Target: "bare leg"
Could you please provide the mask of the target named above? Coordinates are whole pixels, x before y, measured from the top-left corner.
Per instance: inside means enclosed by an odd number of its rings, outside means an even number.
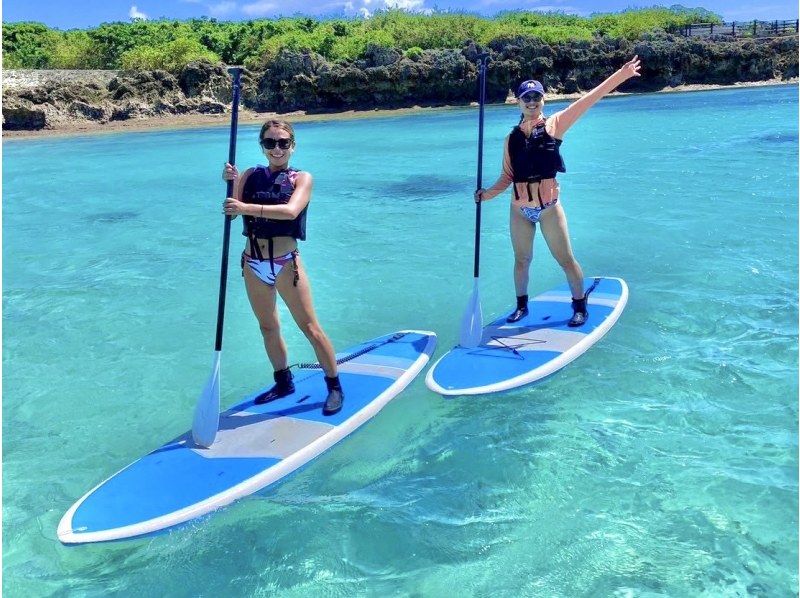
[[[259,280],[252,272],[249,267],[245,266],[244,271],[245,284],[249,301],[258,321],[267,354],[274,370],[284,370],[288,364],[287,348],[280,332],[280,327],[276,302],[276,289]]]
[[[276,287],[300,330],[306,335],[314,350],[315,354],[327,377],[334,378],[338,372],[334,350],[330,341],[322,329],[318,321],[313,307],[310,287],[307,276],[298,255],[295,260],[299,275],[298,285],[294,287],[294,271],[291,263],[287,263],[276,279]]]
[[[517,296],[527,295],[529,279],[529,270],[533,255],[533,243],[536,230],[536,226],[526,218],[512,204],[510,218],[510,225],[511,237],[515,260],[514,267],[514,282]]]
[[[543,211],[540,217],[542,232],[551,253],[565,272],[573,298],[580,299],[584,297],[583,280],[583,272],[573,254],[569,237],[566,216],[561,205],[557,204]]]

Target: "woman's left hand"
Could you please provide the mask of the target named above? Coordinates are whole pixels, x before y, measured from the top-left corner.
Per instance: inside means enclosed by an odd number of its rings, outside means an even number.
[[[234,218],[239,215],[244,213],[244,211],[246,204],[231,197],[225,199],[223,206],[223,213],[227,216]]]
[[[641,76],[640,69],[640,60],[636,54],[631,60],[627,62],[621,67],[620,72],[623,73],[625,80],[635,77]]]

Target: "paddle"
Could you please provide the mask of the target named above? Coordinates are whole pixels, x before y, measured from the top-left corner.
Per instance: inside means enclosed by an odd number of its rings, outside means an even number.
[[[224,219],[223,246],[220,277],[215,349],[211,373],[197,403],[194,414],[192,433],[195,444],[206,448],[212,445],[217,433],[219,422],[220,398],[219,377],[227,277],[231,217],[226,215]],[[232,67],[227,70],[233,77],[233,90],[228,163],[235,164],[237,126],[238,122],[238,107],[240,95],[240,79],[242,68]],[[226,197],[233,197],[234,182],[227,181]]]
[[[473,288],[461,321],[460,340],[460,345],[466,348],[473,348],[479,346],[482,336],[482,313],[479,292],[479,266],[480,242],[481,201],[477,201],[476,207],[475,249],[474,258],[474,279]],[[478,146],[477,189],[482,188],[483,129],[484,118],[486,66],[488,62],[488,53],[483,53],[478,56],[479,72],[479,125]]]

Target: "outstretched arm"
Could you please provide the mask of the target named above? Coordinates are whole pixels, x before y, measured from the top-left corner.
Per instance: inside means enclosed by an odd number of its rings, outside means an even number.
[[[640,76],[640,61],[637,55],[631,59],[609,77],[593,89],[567,107],[567,108],[553,116],[556,124],[554,137],[561,139],[566,132],[589,108],[624,82],[631,78]]]

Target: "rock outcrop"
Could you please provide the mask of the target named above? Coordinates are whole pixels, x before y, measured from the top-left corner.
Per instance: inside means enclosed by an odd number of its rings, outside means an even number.
[[[282,50],[262,72],[243,72],[243,106],[256,111],[291,111],[324,112],[354,109],[393,108],[420,105],[466,104],[475,100],[477,73],[475,61],[479,52],[488,51],[491,58],[487,72],[487,100],[502,101],[521,79],[537,78],[552,92],[573,93],[591,89],[635,53],[642,59],[642,76],[625,83],[624,91],[653,91],[685,84],[728,84],[798,77],[798,37],[792,36],[771,39],[691,38],[653,33],[635,42],[604,38],[551,45],[530,37],[499,38],[483,48],[467,40],[462,49],[428,50],[403,53],[395,49],[370,46],[362,59],[332,64],[316,53]],[[74,118],[100,122],[186,113],[220,113],[228,110],[231,99],[230,78],[224,66],[193,61],[176,76],[163,71],[141,72],[107,71],[5,71],[3,85],[3,127],[7,130],[57,128],[61,122]]]

